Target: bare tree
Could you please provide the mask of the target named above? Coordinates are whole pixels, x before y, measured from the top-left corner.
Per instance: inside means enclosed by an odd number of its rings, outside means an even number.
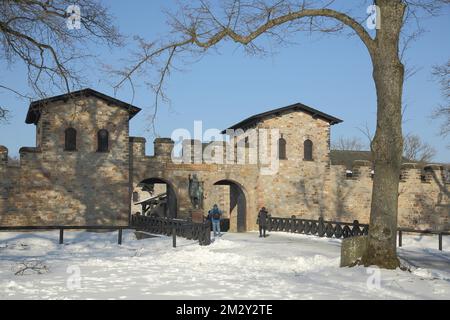
[[[410,133],[403,136],[403,160],[407,159],[416,162],[424,163],[428,163],[432,161],[436,155],[437,151],[433,146],[428,143],[423,141],[418,135]],[[347,141],[341,142],[333,144],[333,149],[340,150],[359,150],[357,149],[352,149],[352,146],[357,143],[352,141],[355,139],[360,140],[356,138],[354,138]],[[369,145],[371,145],[373,139],[373,135],[370,129],[367,124],[363,127],[359,127],[358,129],[367,139]],[[343,147],[347,148],[349,149],[344,149]]]
[[[414,134],[410,133],[404,136],[403,155],[406,159],[422,163],[428,163],[432,161],[436,154],[436,149],[429,144],[430,143],[423,142],[419,136]]]
[[[168,13],[171,32],[160,40],[149,42],[140,39],[141,52],[136,52],[135,62],[117,73],[121,78],[116,87],[120,87],[138,75],[147,76],[155,95],[155,109],[157,110],[158,98],[164,98],[164,83],[174,66],[176,58],[196,60],[209,51],[219,48],[220,44],[228,40],[241,45],[249,54],[260,54],[265,52],[261,38],[265,36],[279,45],[288,45],[290,36],[300,31],[317,31],[331,33],[350,29],[352,33],[357,35],[367,49],[373,65],[373,76],[377,92],[377,128],[371,147],[374,154],[375,175],[373,185],[368,249],[362,260],[363,265],[375,265],[386,268],[395,268],[399,266],[396,250],[399,175],[402,158],[403,145],[401,120],[402,116],[402,99],[404,76],[404,66],[401,60],[402,33],[407,32],[403,25],[413,17],[419,24],[421,11],[433,15],[444,4],[448,4],[450,0],[418,0],[414,1],[400,0],[383,0],[367,1],[357,9],[365,12],[368,4],[375,4],[377,9],[375,37],[372,37],[364,25],[368,17],[357,17],[349,11],[345,11],[333,0],[324,1],[266,0],[226,0],[214,5],[204,0],[199,0],[198,5],[186,4],[181,5],[175,14]],[[157,70],[156,75],[149,74],[153,70]]]
[[[45,262],[38,260],[33,259],[29,260],[25,260],[13,267],[14,275],[23,276],[23,275],[36,274],[44,274],[49,272],[49,269]]]
[[[8,120],[9,113],[9,109],[8,111],[7,109],[0,106],[0,123],[5,122]]]
[[[442,118],[444,121],[441,126],[441,130],[440,132],[443,137],[450,135],[450,58],[445,65],[439,66],[434,67],[433,71],[433,75],[437,78],[441,86],[442,94],[443,98],[445,102],[434,112],[434,118]]]
[[[41,98],[46,96],[55,90],[68,92],[80,86],[84,80],[82,77],[81,66],[91,55],[86,52],[86,47],[89,43],[104,44],[111,46],[120,44],[122,39],[114,26],[113,20],[105,6],[94,0],[0,0],[0,59],[5,62],[5,68],[13,69],[18,63],[26,66],[26,73],[24,77],[28,82],[30,89],[28,93],[20,92],[15,86],[0,83],[0,90],[10,92],[22,98],[31,99],[37,96]],[[79,26],[74,23],[72,29],[66,24],[79,21]],[[73,5],[81,9],[80,16]],[[0,81],[4,81],[0,76]]]
[[[337,150],[358,151],[366,149],[366,147],[360,138],[354,137],[349,138],[345,138],[341,136],[337,140],[333,141],[331,145],[331,149],[336,150]]]

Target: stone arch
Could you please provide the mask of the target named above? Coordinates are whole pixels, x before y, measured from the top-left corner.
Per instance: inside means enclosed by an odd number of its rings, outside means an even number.
[[[229,230],[232,232],[246,232],[248,229],[248,205],[247,200],[248,198],[247,193],[243,185],[236,181],[232,179],[226,178],[221,179],[216,179],[212,186],[228,186],[228,199],[229,209]]]
[[[137,183],[133,191],[132,196],[134,199],[132,199],[132,206],[135,207],[132,213],[138,209],[133,205],[135,197],[135,192],[140,189],[141,192],[146,192],[148,198],[164,192],[165,191],[167,195],[166,205],[157,212],[161,217],[161,215],[173,218],[177,218],[179,211],[179,197],[177,193],[177,190],[172,182],[164,178],[158,177],[149,177],[151,178],[146,178]],[[153,189],[153,195],[149,187],[152,186],[157,189]],[[158,186],[159,185],[165,185],[165,190]],[[140,198],[138,202],[146,199]]]

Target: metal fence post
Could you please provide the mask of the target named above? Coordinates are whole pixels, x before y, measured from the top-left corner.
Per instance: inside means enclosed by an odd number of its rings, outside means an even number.
[[[121,245],[122,243],[122,228],[119,228],[118,233],[118,245]]]
[[[59,238],[59,244],[63,244],[64,234],[64,229],[62,228],[60,229]]]
[[[399,247],[402,247],[402,232],[400,229],[398,233]]]
[[[439,233],[438,238],[439,236],[439,250],[442,251],[442,233]]]
[[[205,224],[203,226],[203,232],[205,239],[204,245],[210,245],[211,243],[211,224],[209,220],[207,220]]]
[[[172,232],[173,248],[176,248],[176,227],[174,226],[173,225]]]

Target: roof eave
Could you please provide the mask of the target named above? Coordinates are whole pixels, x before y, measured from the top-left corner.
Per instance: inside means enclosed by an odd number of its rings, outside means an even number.
[[[328,122],[332,125],[338,124],[343,122],[343,120],[324,113],[320,111],[304,105],[300,103],[297,103],[289,106],[267,111],[259,114],[258,115],[254,115],[222,131],[221,134],[225,134],[227,130],[233,130],[241,128],[249,127],[250,126],[259,120],[269,115],[283,112],[287,111],[291,109],[298,109],[306,113],[310,113],[313,118],[319,118]]]
[[[42,107],[48,104],[58,101],[68,101],[68,99],[72,97],[89,96],[94,96],[98,98],[106,101],[110,103],[118,106],[127,110],[129,114],[129,120],[131,120],[135,115],[141,111],[141,108],[137,107],[104,94],[89,88],[66,94],[60,95],[44,99],[31,102],[29,108],[26,118],[25,123],[30,124],[37,124],[40,118],[40,111]]]

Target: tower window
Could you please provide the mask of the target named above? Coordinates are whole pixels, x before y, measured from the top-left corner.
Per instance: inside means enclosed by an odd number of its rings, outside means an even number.
[[[307,161],[313,161],[313,142],[310,140],[308,139],[304,141],[304,160]]]
[[[76,151],[76,143],[77,131],[73,128],[67,128],[65,131],[65,151]]]
[[[279,160],[285,160],[287,159],[286,150],[286,140],[285,140],[282,135],[281,137],[278,141],[278,156]]]
[[[109,134],[107,130],[103,129],[98,131],[98,147],[97,151],[100,152],[108,152],[109,150]]]

